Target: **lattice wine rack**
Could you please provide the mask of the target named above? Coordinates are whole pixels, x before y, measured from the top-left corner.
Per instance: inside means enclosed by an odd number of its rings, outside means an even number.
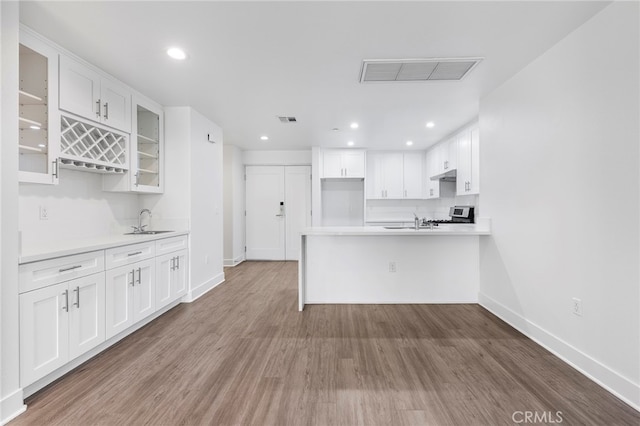
[[[114,132],[61,114],[61,131],[60,158],[61,166],[85,171],[101,173],[124,173],[128,168],[127,154],[128,150],[128,135]]]

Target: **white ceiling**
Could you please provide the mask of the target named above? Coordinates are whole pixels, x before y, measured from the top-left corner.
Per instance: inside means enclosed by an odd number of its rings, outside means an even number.
[[[479,99],[497,87],[609,3],[589,1],[521,2],[432,2],[428,1],[350,2],[250,2],[176,1],[83,2],[21,1],[21,22],[164,105],[190,105],[224,128],[224,142],[246,149],[303,149],[313,146],[343,146],[352,139],[356,146],[381,149],[405,148],[406,140],[414,140],[413,150],[430,146],[478,115]],[[462,82],[421,82],[359,83],[362,59],[432,58],[436,57],[481,57],[485,58]],[[183,46],[190,58],[179,63],[167,57],[164,50],[173,45]],[[276,115],[296,116],[297,124],[281,124]],[[356,131],[348,127],[353,120],[361,125]],[[425,127],[426,121],[436,122],[433,130]],[[267,143],[258,139],[263,133],[271,138]]]

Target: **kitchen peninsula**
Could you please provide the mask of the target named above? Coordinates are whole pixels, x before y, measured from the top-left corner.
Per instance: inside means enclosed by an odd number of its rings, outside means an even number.
[[[299,266],[299,310],[303,310],[305,304],[334,304],[477,303],[479,284],[479,238],[490,233],[489,220],[473,224],[461,224],[441,225],[433,229],[425,228],[420,229],[384,227],[314,227],[304,229],[301,234],[301,250]]]

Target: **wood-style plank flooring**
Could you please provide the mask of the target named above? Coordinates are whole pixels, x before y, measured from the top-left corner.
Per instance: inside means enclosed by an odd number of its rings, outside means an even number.
[[[297,262],[248,262],[226,270],[227,281],[192,304],[182,304],[27,400],[28,411],[10,424],[15,425],[313,425],[507,425],[523,419],[524,413],[512,417],[515,412],[535,412],[550,424],[579,425],[640,425],[640,414],[477,305],[310,305],[301,314],[297,310]]]

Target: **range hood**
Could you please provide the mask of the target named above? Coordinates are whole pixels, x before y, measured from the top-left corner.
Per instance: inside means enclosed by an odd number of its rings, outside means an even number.
[[[430,180],[435,181],[439,180],[442,181],[456,181],[457,174],[457,170],[456,169],[452,169],[440,174],[436,175],[430,177]]]

